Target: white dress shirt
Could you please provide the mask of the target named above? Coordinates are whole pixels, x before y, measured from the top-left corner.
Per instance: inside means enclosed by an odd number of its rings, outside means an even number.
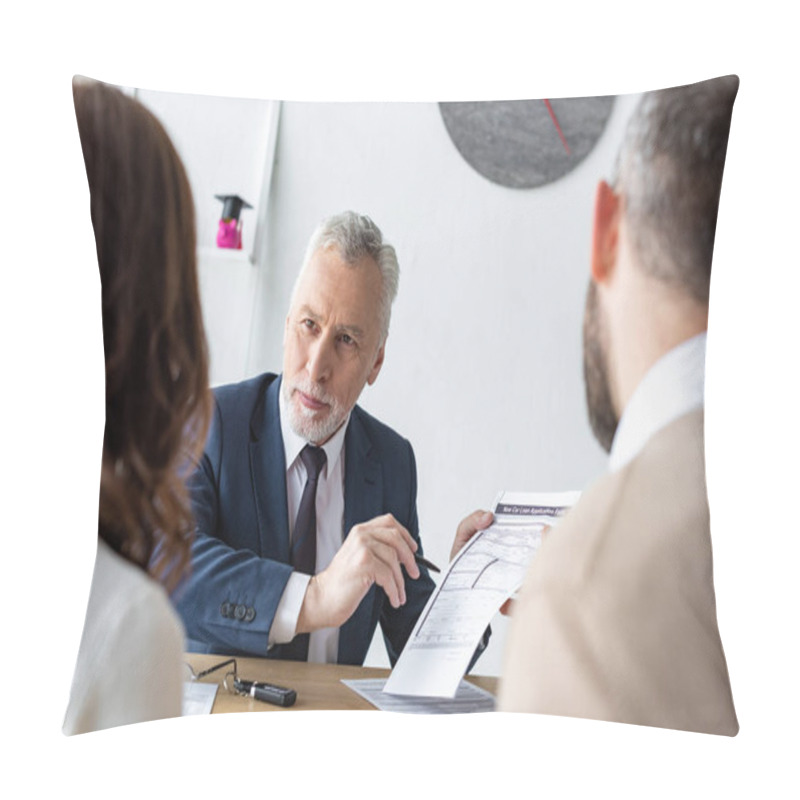
[[[610,450],[609,469],[613,472],[619,470],[635,458],[654,434],[662,428],[687,413],[704,405],[705,354],[707,334],[703,332],[683,342],[661,357],[648,371],[635,390],[623,412]]]
[[[326,568],[342,545],[344,521],[344,441],[349,415],[337,432],[322,447],[326,454],[326,461],[318,480],[316,498],[317,533],[317,573]],[[306,469],[298,454],[309,443],[293,431],[289,424],[289,415],[281,392],[279,406],[281,427],[287,470],[286,478],[290,541],[294,534],[294,527],[307,477]],[[310,576],[297,572],[292,572],[276,611],[269,635],[269,645],[289,642],[294,638],[298,619]],[[318,663],[337,663],[339,628],[332,627],[310,633],[308,661]]]

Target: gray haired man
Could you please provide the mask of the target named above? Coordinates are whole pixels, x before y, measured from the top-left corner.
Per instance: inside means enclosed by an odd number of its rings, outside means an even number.
[[[215,414],[203,456],[189,483],[197,526],[190,578],[173,596],[185,624],[190,650],[334,663],[362,664],[376,628],[380,624],[391,664],[395,662],[435,584],[415,557],[422,554],[416,507],[417,475],[411,443],[356,405],[364,386],[376,382],[382,366],[399,271],[395,251],[368,217],[347,211],[323,221],[311,237],[293,292],[285,325],[282,375],[268,374],[215,390]]]

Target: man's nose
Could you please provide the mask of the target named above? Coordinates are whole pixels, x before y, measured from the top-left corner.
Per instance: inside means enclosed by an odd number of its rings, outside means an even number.
[[[323,382],[329,378],[332,366],[333,348],[333,343],[328,336],[322,335],[315,340],[310,346],[306,368],[310,378],[315,382]]]

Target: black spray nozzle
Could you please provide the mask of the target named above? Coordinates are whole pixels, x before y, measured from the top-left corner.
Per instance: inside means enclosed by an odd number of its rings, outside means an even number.
[[[238,220],[241,212],[242,208],[252,208],[251,205],[237,195],[215,195],[215,198],[223,202],[222,219],[228,220],[229,219]]]

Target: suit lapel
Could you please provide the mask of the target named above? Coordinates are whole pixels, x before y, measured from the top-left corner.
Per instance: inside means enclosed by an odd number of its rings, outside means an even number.
[[[369,520],[382,513],[383,502],[382,489],[382,465],[374,453],[371,441],[355,408],[352,415],[345,440],[345,537],[354,525]]]
[[[269,384],[256,407],[251,419],[250,446],[250,465],[258,523],[260,547],[260,556],[288,563],[290,559],[286,480],[285,454],[280,425],[279,406],[280,376]]]
[[[345,481],[344,538],[354,526],[380,515],[383,511],[382,466],[373,449],[372,443],[364,427],[356,407],[352,413],[345,439]],[[361,664],[369,646],[373,627],[371,619],[376,601],[377,586],[373,585],[348,621],[340,628],[338,662]]]

